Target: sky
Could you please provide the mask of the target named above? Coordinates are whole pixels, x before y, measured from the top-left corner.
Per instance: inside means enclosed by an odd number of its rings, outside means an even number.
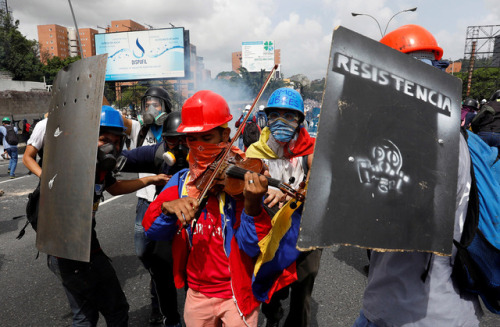
[[[197,46],[197,55],[204,58],[205,67],[211,71],[213,78],[221,71],[231,71],[231,52],[241,51],[241,43],[247,41],[274,40],[276,48],[281,50],[281,70],[285,77],[301,73],[312,79],[325,78],[333,29],[340,25],[378,41],[389,22],[387,32],[406,24],[421,25],[430,31],[444,50],[443,59],[463,59],[467,26],[486,25],[500,25],[500,7],[497,0],[326,0],[185,0],[181,1],[159,0],[71,0],[79,28],[89,28],[106,27],[113,20],[129,19],[158,28],[167,28],[172,24],[189,30],[191,43]],[[38,39],[36,25],[57,24],[68,27],[74,27],[68,0],[6,0],[15,20],[20,20],[19,31],[29,39]],[[374,19],[367,16],[352,17],[351,12],[362,13],[373,16],[379,23],[380,29]],[[418,7],[415,12],[402,12],[390,20],[393,15],[403,10]]]

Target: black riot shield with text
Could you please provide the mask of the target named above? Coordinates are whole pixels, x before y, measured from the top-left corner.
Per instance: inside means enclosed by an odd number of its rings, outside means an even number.
[[[303,214],[298,248],[310,248],[341,244],[355,245],[375,249],[434,252],[440,254],[451,254],[456,199],[460,116],[461,81],[434,67],[342,27],[338,27],[334,32],[317,138],[308,191]]]
[[[77,61],[62,69],[57,75],[53,86],[44,144],[43,168],[41,180],[39,213],[36,244],[39,251],[59,257],[88,262],[90,258],[90,247],[92,223],[93,198],[100,117],[104,88],[104,84],[107,55],[100,55]]]

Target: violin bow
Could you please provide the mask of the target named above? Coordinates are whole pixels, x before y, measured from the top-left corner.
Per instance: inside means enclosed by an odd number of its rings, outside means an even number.
[[[200,206],[208,191],[211,187],[224,161],[231,149],[235,141],[239,138],[248,118],[249,118],[255,106],[259,100],[265,90],[278,66],[279,65],[275,65],[270,72],[259,92],[255,98],[251,106],[242,123],[237,130],[231,141],[227,147],[224,151],[217,164],[208,182],[202,192],[198,195],[197,201]],[[193,219],[195,225],[197,218]]]

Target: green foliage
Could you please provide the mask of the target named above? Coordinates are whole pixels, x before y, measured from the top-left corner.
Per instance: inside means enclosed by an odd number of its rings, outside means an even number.
[[[324,90],[325,84],[325,78],[314,80],[310,83],[311,84],[301,87],[301,94],[304,100],[309,99],[321,102]]]
[[[10,14],[5,12],[4,10],[0,10],[0,70],[10,72],[13,76],[13,80],[20,80],[41,81],[42,74],[41,69],[41,64],[38,57],[38,43],[34,40],[28,40],[18,31],[19,21],[17,20],[14,22]]]
[[[46,84],[52,85],[57,74],[61,69],[70,64],[81,59],[79,56],[73,57],[69,57],[65,59],[61,59],[60,57],[54,56],[53,58],[47,59],[46,64],[42,66],[42,72],[46,79]]]
[[[258,93],[264,84],[268,74],[263,69],[259,72],[250,72],[244,67],[239,67],[240,75],[237,75],[231,78],[230,81],[231,82],[247,88],[252,99],[256,97]],[[276,79],[272,78],[263,94],[262,93],[261,99],[266,99],[270,96],[272,92],[279,88],[286,86],[282,79]]]
[[[140,107],[141,101],[141,99],[145,93],[148,88],[146,86],[134,85],[126,88],[122,87],[121,99],[119,101],[119,107],[121,108],[128,105],[133,104],[135,108],[136,108]]]
[[[500,89],[500,68],[476,68],[473,72],[472,76],[470,94],[468,97],[478,99],[479,101],[482,99],[488,99],[496,90]],[[467,72],[460,72],[453,75],[459,78],[463,81],[462,94],[462,98],[465,99],[467,94],[468,74]]]

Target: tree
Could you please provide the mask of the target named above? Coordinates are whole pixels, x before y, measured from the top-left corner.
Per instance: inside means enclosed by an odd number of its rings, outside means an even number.
[[[483,99],[489,99],[490,95],[498,89],[500,88],[500,68],[478,68],[473,71],[472,76],[470,94],[468,97],[480,100]],[[466,99],[468,80],[468,72],[460,72],[455,75],[463,81],[462,94],[462,98]]]
[[[240,67],[239,70],[241,75],[237,77],[231,78],[231,82],[240,83],[246,86],[249,90],[251,97],[255,98],[260,90],[264,84],[268,74],[264,69],[259,72],[249,72],[245,67]],[[269,83],[266,89],[262,95],[261,99],[267,99],[271,94],[275,90],[282,87],[286,86],[282,79],[272,78]]]
[[[309,99],[316,101],[321,102],[324,90],[325,82],[325,78],[321,79],[319,79],[313,80],[310,84],[310,85],[302,87],[301,92],[302,96],[304,100]]]
[[[134,85],[129,87],[127,87],[124,91],[122,86],[122,90],[120,102],[120,106],[123,107],[131,104],[136,108],[140,107],[141,101],[141,99],[144,95],[147,89],[147,86]]]
[[[10,14],[4,10],[0,10],[0,70],[10,72],[13,76],[13,80],[20,80],[41,81],[42,74],[41,69],[42,65],[38,57],[38,45],[37,41],[27,39],[18,31],[19,19],[14,22]]]
[[[76,61],[77,61],[81,58],[78,56],[74,57],[70,57],[63,59],[57,56],[47,59],[46,64],[42,66],[42,71],[48,85],[52,85],[57,74],[61,69]]]

